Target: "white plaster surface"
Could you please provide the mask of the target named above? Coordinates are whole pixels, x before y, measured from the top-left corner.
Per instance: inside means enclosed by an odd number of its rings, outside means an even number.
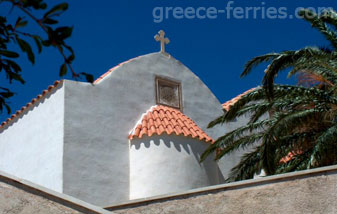
[[[210,157],[204,162],[200,164],[199,162],[201,154],[210,144],[188,137],[163,134],[159,136],[155,135],[151,137],[144,137],[140,139],[137,138],[130,141],[130,199],[135,199],[176,192],[212,185],[219,184],[219,171],[216,162],[212,161],[214,157]]]
[[[121,201],[129,200],[130,187],[129,180],[129,149],[128,136],[130,131],[135,125],[143,113],[156,104],[155,93],[155,79],[156,75],[179,81],[182,86],[183,112],[195,122],[214,139],[219,133],[217,129],[206,129],[208,123],[222,113],[222,107],[217,99],[202,81],[180,62],[173,58],[159,53],[154,53],[135,58],[116,69],[97,84],[93,85],[79,82],[65,81],[65,114],[64,169],[64,192],[80,199],[102,206]]]
[[[221,171],[225,178],[227,180],[229,173],[232,171],[230,170],[240,162],[241,156],[248,152],[245,150],[240,149],[228,155],[222,157],[218,162],[219,168],[220,166]],[[246,125],[249,120],[249,116],[245,115],[243,115],[232,122],[223,124],[224,125],[217,125],[223,129],[222,134],[223,135],[224,135],[242,126]]]
[[[60,85],[59,89],[48,94],[22,115],[14,120],[16,121],[0,131],[0,170],[35,183],[46,187],[55,191],[62,192],[62,178],[63,138],[64,102],[64,88]]]
[[[253,150],[258,144],[258,142],[248,146],[244,149],[239,149],[232,153],[228,155],[223,156],[218,162],[219,168],[220,166],[221,171],[225,178],[226,179],[228,178],[229,172],[230,174],[232,168],[238,164],[240,162],[241,158],[244,154],[249,152]],[[246,114],[238,118],[234,121],[220,125],[217,126],[222,129],[222,135],[224,135],[234,130],[243,126],[247,125],[250,119],[250,115]],[[264,119],[268,117],[267,113],[266,115],[262,116],[261,119]],[[262,173],[254,177],[264,176],[264,175],[263,171]]]
[[[86,83],[65,80],[61,89],[50,95],[31,111],[27,113],[3,132],[0,137],[0,170],[28,180],[57,191],[65,193],[98,206],[106,206],[110,204],[129,200],[131,191],[132,197],[178,191],[218,183],[216,173],[214,167],[204,168],[196,165],[195,160],[205,147],[196,148],[195,140],[186,139],[186,143],[178,139],[162,139],[166,145],[168,140],[183,145],[193,151],[189,155],[183,148],[179,153],[174,145],[169,149],[161,146],[158,152],[171,154],[174,158],[167,156],[162,157],[163,163],[173,163],[168,160],[178,159],[181,164],[169,165],[167,176],[170,171],[181,181],[174,190],[173,183],[168,183],[167,187],[163,181],[157,181],[156,187],[135,191],[130,181],[130,172],[133,165],[130,161],[130,147],[128,137],[130,131],[135,125],[143,113],[156,104],[155,91],[155,77],[158,76],[179,81],[182,88],[182,95],[183,113],[195,121],[198,126],[214,139],[224,134],[224,127],[219,126],[207,130],[208,123],[222,114],[222,107],[218,100],[202,81],[185,66],[177,60],[159,53],[154,53],[138,57],[118,67],[98,83],[94,85]],[[223,172],[233,167],[234,163],[225,161],[221,167]],[[155,141],[148,150],[152,155],[156,150]],[[166,169],[162,169],[156,177],[162,179],[161,175]],[[189,171],[186,167],[199,168],[195,171]],[[180,167],[181,171],[172,171],[174,167]],[[137,185],[141,185],[140,177]]]

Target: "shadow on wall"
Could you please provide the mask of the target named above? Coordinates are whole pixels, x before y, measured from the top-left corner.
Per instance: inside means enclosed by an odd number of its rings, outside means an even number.
[[[135,141],[131,141],[131,147],[134,146],[136,150],[140,150],[143,145],[146,148],[150,148],[151,143],[152,144],[156,146],[161,146],[159,145],[163,144],[168,148],[174,147],[178,152],[182,152],[182,150],[189,154],[191,153],[191,145],[188,144],[188,142],[182,142],[181,140],[175,141],[174,142],[171,140],[165,140],[164,138],[152,137],[150,138],[152,139],[146,139],[139,141],[141,142]],[[194,152],[195,157],[198,159],[198,157]],[[145,138],[149,138],[151,137],[147,137]]]
[[[155,135],[150,137],[146,136],[140,139],[134,139],[130,141],[130,149],[141,153],[149,158],[153,158],[157,155],[161,155],[163,163],[167,160],[171,159],[171,161],[177,161],[179,157],[183,158],[185,162],[191,161],[192,154],[195,164],[204,169],[209,181],[213,185],[221,183],[224,183],[224,177],[222,174],[220,169],[214,159],[215,156],[209,156],[204,162],[200,163],[200,158],[203,152],[207,149],[210,144],[205,142],[198,139],[193,138],[189,137],[173,135],[162,134],[161,136]]]

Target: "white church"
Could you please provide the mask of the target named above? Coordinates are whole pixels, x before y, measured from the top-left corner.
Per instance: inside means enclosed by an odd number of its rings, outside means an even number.
[[[189,69],[165,51],[165,46],[169,41],[161,30],[155,38],[161,45],[161,51],[137,57],[122,63],[111,69],[96,80],[93,84],[68,80],[57,81],[0,125],[0,170],[58,192],[63,193],[102,207],[121,202],[188,190],[223,183],[231,168],[238,163],[241,153],[235,153],[216,163],[211,156],[203,163],[199,162],[201,154],[215,139],[245,122],[245,118],[223,126],[207,129],[208,123],[223,114],[223,109],[228,109],[240,96],[222,105],[207,86]]]

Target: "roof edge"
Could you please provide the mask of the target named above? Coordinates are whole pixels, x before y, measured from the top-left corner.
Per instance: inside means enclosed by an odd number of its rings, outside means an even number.
[[[256,87],[252,88],[244,92],[229,100],[222,104],[223,109],[227,111],[229,111],[230,108],[245,95],[259,88],[260,87]]]
[[[167,131],[163,131],[163,132],[159,134],[155,133],[150,136],[145,134],[141,137],[133,136],[129,135],[129,140],[141,139],[146,136],[147,137],[161,136],[161,135],[165,134],[169,136],[172,135],[179,137],[183,137],[187,138],[186,137],[197,140],[207,142],[205,143],[209,143],[213,144],[215,142],[212,138],[210,139],[206,139],[205,137],[201,138],[193,137],[191,134],[185,135],[182,133],[178,135],[177,134],[173,132],[171,133],[167,133]]]
[[[63,84],[64,80],[56,80],[53,85],[51,85],[45,90],[35,98],[34,98],[19,110],[16,111],[16,113],[11,115],[12,116],[6,119],[8,120],[6,120],[0,124],[0,130],[3,129],[9,125],[13,122],[15,118],[17,118],[21,115],[22,115],[29,110],[29,108],[35,105],[41,101],[46,95],[51,93],[52,91],[56,91],[58,88],[60,86]],[[56,90],[54,90],[55,88]]]
[[[114,71],[119,68],[123,66],[124,65],[141,58],[146,56],[158,54],[162,55],[170,59],[175,60],[177,63],[184,64],[171,55],[167,53],[157,52],[152,52],[154,53],[150,53],[138,56],[125,61],[120,63],[115,66],[111,68],[106,72],[99,77],[94,81],[94,84],[98,84],[108,76]]]
[[[140,139],[144,136],[152,137],[153,135],[159,136],[163,134],[180,136],[189,137],[203,141],[207,143],[214,143],[214,140],[209,136],[190,118],[178,110],[173,108],[161,105],[154,105],[149,108],[140,118],[133,129],[130,132],[128,138],[130,140],[136,139]],[[157,117],[155,119],[154,117],[155,113],[156,110]],[[167,117],[168,115],[172,115],[171,119]],[[197,130],[192,129],[192,127],[197,128]],[[176,121],[171,123],[172,119]],[[158,130],[156,129],[156,125],[158,126]]]
[[[155,53],[151,53],[143,55],[138,56],[125,61],[120,63],[115,66],[111,68],[106,72],[99,77],[94,81],[94,84],[98,84],[99,83],[110,74],[117,69],[123,66],[124,65],[129,63],[142,57],[154,54],[160,54],[160,52],[153,52]]]

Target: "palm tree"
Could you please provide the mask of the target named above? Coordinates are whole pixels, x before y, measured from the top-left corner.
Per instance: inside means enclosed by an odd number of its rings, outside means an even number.
[[[308,47],[295,51],[286,51],[279,53],[272,53],[256,57],[246,63],[242,76],[246,76],[258,65],[265,62],[269,63],[262,81],[262,87],[257,88],[243,96],[223,115],[210,123],[209,127],[229,122],[243,115],[250,115],[250,120],[246,125],[234,130],[219,138],[202,154],[202,161],[211,153],[216,152],[216,160],[239,149],[255,147],[243,156],[239,164],[232,169],[228,181],[235,181],[251,178],[262,169],[269,175],[323,166],[337,164],[337,28],[337,12],[330,10],[319,15],[309,10],[303,10],[299,13],[318,30],[322,33],[331,44],[331,48]],[[275,84],[274,80],[278,73],[291,68],[288,77],[296,75],[299,77],[298,85],[283,85]]]

